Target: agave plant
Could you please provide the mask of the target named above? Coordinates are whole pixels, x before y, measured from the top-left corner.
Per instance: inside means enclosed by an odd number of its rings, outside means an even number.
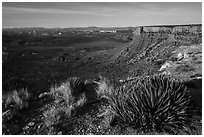
[[[135,82],[127,83],[131,85],[129,85],[118,88],[115,92],[110,95],[110,102],[112,110],[115,114],[119,121],[127,125],[144,132],[150,131],[165,132],[169,132],[173,133],[173,129],[181,129],[188,125],[191,120],[192,116],[192,108],[190,104],[191,98],[189,91],[181,82],[173,78],[162,75],[154,75],[156,76],[145,77],[141,77]]]

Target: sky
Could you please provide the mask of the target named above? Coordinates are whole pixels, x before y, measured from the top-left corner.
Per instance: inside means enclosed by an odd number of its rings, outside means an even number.
[[[131,27],[146,25],[160,25],[183,24],[202,24],[202,2],[168,2],[161,3],[157,2],[143,2],[103,2],[64,2],[2,2],[2,28],[19,27],[46,27],[50,28],[55,27],[86,27],[90,26],[105,27],[124,27],[133,26]]]

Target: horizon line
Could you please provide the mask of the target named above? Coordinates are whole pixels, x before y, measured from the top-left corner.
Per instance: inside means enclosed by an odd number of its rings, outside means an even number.
[[[58,28],[62,29],[69,28],[93,28],[91,27],[100,28],[121,28],[136,27],[150,27],[165,26],[180,26],[195,25],[202,25],[202,23],[190,23],[186,24],[159,24],[155,25],[157,24],[153,25],[145,25],[129,26],[106,26],[108,27],[102,26],[85,26],[69,27],[40,27],[42,26],[36,27],[31,27],[33,26],[29,27],[2,27],[2,29],[15,29],[30,28],[40,28],[51,29]]]

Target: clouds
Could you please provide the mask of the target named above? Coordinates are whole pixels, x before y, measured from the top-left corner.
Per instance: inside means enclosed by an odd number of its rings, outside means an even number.
[[[3,16],[3,27],[23,26],[36,26],[53,27],[59,27],[92,26],[90,25],[99,26],[131,26],[142,25],[167,24],[202,23],[202,3],[159,3],[155,2],[149,3],[141,3],[136,2],[132,3],[124,3],[119,2],[115,3],[103,3],[99,2],[95,3],[90,2],[82,3],[74,3],[66,2],[68,3],[61,2],[57,3],[33,2],[25,3],[27,2],[8,2],[10,3],[3,2],[2,14]]]
[[[3,13],[6,14],[18,13],[21,14],[30,14],[34,13],[43,14],[66,14],[64,15],[73,14],[73,15],[76,14],[86,15],[101,16],[113,16],[110,14],[108,14],[93,12],[78,10],[72,10],[56,9],[46,8],[42,9],[34,8],[27,8],[11,7],[3,7]]]

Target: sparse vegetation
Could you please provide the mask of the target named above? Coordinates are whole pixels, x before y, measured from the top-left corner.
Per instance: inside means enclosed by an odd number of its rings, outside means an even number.
[[[28,88],[24,88],[20,89],[11,91],[8,93],[3,95],[2,104],[3,108],[2,121],[5,122],[6,122],[12,119],[19,111],[23,109],[27,109],[29,106],[29,100],[31,96],[27,89]]]
[[[180,79],[199,79],[190,83],[184,83],[196,95],[194,99],[198,102],[197,97],[201,97],[202,91],[201,52],[201,31],[191,33],[163,32],[145,32],[138,36],[132,33],[133,28],[126,28],[131,29],[131,33],[100,33],[97,28],[92,34],[87,32],[82,28],[74,29],[37,29],[36,36],[28,34],[33,32],[36,28],[26,28],[22,29],[7,29],[3,33],[3,62],[2,66],[3,104],[2,130],[3,134],[88,134],[117,134],[143,134],[201,134],[202,124],[202,110],[199,103],[194,108],[189,92],[181,82],[173,78],[180,74]],[[172,67],[168,74],[173,77],[169,77],[162,75],[155,75],[163,64],[170,60],[180,66],[176,69]],[[181,60],[177,60],[174,56],[176,50],[183,51],[180,46],[187,48],[192,53]],[[22,81],[17,79],[12,82],[8,82],[8,88],[4,88],[5,83],[13,78],[22,78]],[[199,50],[199,55],[194,56],[191,50]],[[60,31],[64,31],[61,35],[57,35]],[[133,40],[129,43],[128,42],[133,36]],[[177,75],[172,75],[175,70]],[[98,75],[104,76],[98,79]],[[190,76],[181,75],[185,73]],[[41,35],[47,33],[47,36]],[[196,109],[199,108],[199,113]],[[200,45],[194,45],[196,43]]]
[[[83,82],[80,78],[74,77],[73,78],[69,78],[66,82],[62,83],[61,86],[57,87],[56,86],[52,86],[50,90],[50,94],[54,97],[56,103],[64,103],[71,111],[74,106],[80,106],[86,103],[86,97],[84,91],[85,85],[84,80]]]
[[[56,106],[52,108],[51,108],[43,113],[44,118],[43,125],[44,130],[47,130],[44,132],[47,132],[47,134],[56,134],[56,128],[57,124],[58,124],[64,119],[65,121],[65,119],[70,117],[72,109],[71,107],[66,107],[68,106],[64,107],[60,106]]]
[[[74,113],[75,109],[82,106],[86,104],[87,100],[86,96],[83,89],[85,84],[84,83],[80,78],[76,77],[71,77],[73,78],[69,78],[66,82],[62,83],[58,88],[56,85],[51,87],[49,95],[51,95],[51,97],[54,97],[54,107],[50,108],[47,110],[43,112],[44,119],[43,124],[47,134],[57,134],[56,130],[57,126],[62,120],[69,119]]]
[[[23,108],[27,108],[29,104],[29,101],[30,95],[27,89],[26,87],[26,89],[16,90],[14,90],[5,95],[4,94],[3,101],[4,101],[6,106],[12,105],[11,104],[15,106],[15,108],[21,109]]]
[[[100,76],[100,81],[95,83],[99,84],[98,85],[96,89],[97,97],[99,99],[104,98],[102,97],[108,98],[113,91],[114,91],[114,87],[113,86],[107,78],[103,77]]]

